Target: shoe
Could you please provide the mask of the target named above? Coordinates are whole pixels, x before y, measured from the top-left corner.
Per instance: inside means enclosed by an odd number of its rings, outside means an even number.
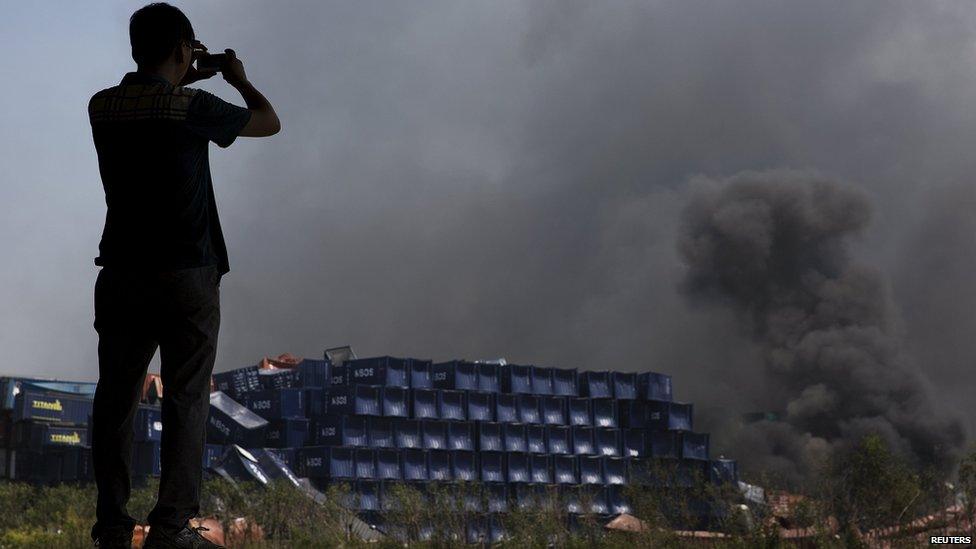
[[[107,530],[101,534],[98,538],[94,540],[94,545],[100,549],[131,549],[132,545],[133,529],[112,528]]]
[[[203,537],[200,532],[210,530],[204,526],[191,527],[187,522],[183,528],[176,532],[172,532],[168,533],[159,528],[150,528],[142,549],[226,549],[225,546],[216,544]]]

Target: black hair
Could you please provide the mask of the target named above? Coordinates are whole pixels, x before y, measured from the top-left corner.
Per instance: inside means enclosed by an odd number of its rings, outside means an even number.
[[[172,5],[162,2],[149,4],[137,10],[130,18],[129,31],[133,58],[140,67],[155,67],[165,61],[182,41],[193,41],[195,37],[191,23],[182,11]]]

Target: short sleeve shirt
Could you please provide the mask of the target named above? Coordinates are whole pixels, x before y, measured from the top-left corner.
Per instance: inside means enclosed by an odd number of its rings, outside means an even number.
[[[221,276],[230,270],[226,247],[217,211],[208,155],[210,141],[223,148],[230,146],[250,118],[250,110],[231,104],[204,90],[173,85],[162,77],[131,71],[125,75],[119,85],[102,90],[93,95],[87,106],[107,208],[105,223],[95,264],[101,266],[116,265],[131,268],[158,271],[217,265]]]

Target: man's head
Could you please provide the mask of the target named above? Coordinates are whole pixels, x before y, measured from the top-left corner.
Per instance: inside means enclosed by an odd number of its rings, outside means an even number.
[[[181,10],[171,5],[161,2],[147,5],[136,11],[130,18],[129,32],[133,58],[140,70],[155,70],[170,64],[175,68],[180,79],[185,74],[192,61],[193,42],[195,38],[191,23]]]

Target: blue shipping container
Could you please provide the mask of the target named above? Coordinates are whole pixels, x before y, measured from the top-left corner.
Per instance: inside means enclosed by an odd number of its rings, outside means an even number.
[[[738,480],[738,470],[736,460],[721,458],[710,460],[709,465],[709,480],[714,484],[735,484]]]
[[[575,397],[579,396],[578,379],[578,373],[576,369],[567,369],[553,368],[553,394],[560,396],[568,396]]]
[[[477,424],[478,436],[478,451],[504,451],[504,442],[502,434],[502,427],[500,423],[486,422],[480,422]]]
[[[434,388],[440,389],[461,390],[479,390],[478,373],[478,364],[466,361],[456,360],[443,363],[433,364],[431,367],[431,374]]]
[[[614,398],[621,400],[629,400],[636,399],[638,394],[637,387],[637,373],[615,372],[611,372],[611,381],[613,388]]]
[[[430,481],[449,481],[453,480],[451,469],[451,452],[444,450],[429,450],[427,454],[428,460],[428,477]]]
[[[657,401],[649,400],[636,403],[631,409],[631,414],[629,418],[632,427],[641,427],[653,430],[693,430],[693,404],[664,401]],[[641,423],[633,424],[634,420]]]
[[[375,450],[368,448],[358,448],[354,451],[355,469],[355,475],[357,479],[372,479],[376,478],[376,455]]]
[[[312,445],[320,446],[334,446],[365,447],[369,446],[368,418],[360,416],[347,416],[331,414],[314,418],[310,423]]]
[[[532,393],[536,395],[553,395],[553,372],[551,368],[533,366],[531,369],[531,381]]]
[[[266,446],[274,448],[289,447],[299,447],[304,446],[309,437],[309,424],[310,422],[308,418],[282,418],[269,421],[269,424],[266,437]]]
[[[438,393],[438,413],[440,419],[449,420],[466,420],[465,414],[466,404],[465,399],[466,393],[459,390],[440,390]]]
[[[251,366],[237,368],[232,370],[213,374],[213,378],[215,390],[223,392],[229,395],[233,398],[239,398],[244,394],[252,391],[256,391],[262,389],[259,377],[259,368],[256,364]]]
[[[566,397],[558,396],[545,396],[540,398],[540,402],[543,422],[548,425],[568,425],[568,411]]]
[[[672,378],[668,375],[652,372],[645,372],[638,375],[638,385],[640,398],[647,400],[652,400],[669,401],[673,400],[672,383]]]
[[[582,455],[577,457],[578,461],[578,467],[580,474],[580,484],[586,485],[591,484],[604,484],[602,468],[602,458],[598,456],[590,456]]]
[[[292,447],[290,448],[264,448],[265,452],[275,454],[280,460],[284,462],[293,473],[297,473],[299,466],[297,456],[297,451],[299,448]]]
[[[517,396],[517,404],[518,418],[520,423],[533,424],[539,424],[543,423],[541,414],[539,397],[534,395],[525,395],[521,394]]]
[[[605,486],[593,486],[584,486],[582,491],[585,494],[583,500],[590,504],[589,512],[596,515],[610,515],[610,508],[607,496],[607,491]]]
[[[617,400],[610,398],[594,398],[590,400],[592,409],[592,413],[593,419],[592,424],[597,427],[605,427],[614,428],[619,427]]]
[[[392,418],[370,416],[367,421],[368,435],[368,443],[371,448],[396,448],[396,442],[394,434],[394,422]]]
[[[377,512],[381,510],[382,490],[381,485],[378,481],[372,480],[357,480],[354,485],[355,505],[356,509],[362,512]]]
[[[510,423],[502,424],[503,439],[506,452],[527,452],[526,427],[524,424]]]
[[[616,484],[611,484],[606,487],[609,512],[616,515],[623,514],[633,514],[633,509],[626,496],[626,490],[623,486]]]
[[[487,508],[490,513],[502,513],[507,512],[509,508],[508,501],[508,486],[500,482],[483,483],[483,489],[487,503]]]
[[[518,422],[519,418],[516,400],[516,395],[500,393],[496,395],[496,410],[495,417],[497,422],[502,423],[511,423]]]
[[[61,393],[51,393],[27,390],[22,390],[15,398],[12,419],[16,421],[25,420],[42,420],[54,422],[74,424],[85,424],[92,411],[92,400],[85,397]]]
[[[696,433],[688,431],[681,432],[681,457],[685,459],[709,460],[709,435],[706,433]]]
[[[355,359],[345,362],[342,367],[345,373],[345,379],[347,384],[359,384],[381,386],[408,387],[410,382],[409,359],[382,356],[369,358]]]
[[[304,394],[304,389],[298,388],[274,388],[249,393],[245,395],[243,404],[249,409],[258,415],[268,420],[305,417]]]
[[[477,365],[478,377],[478,390],[483,392],[496,393],[501,390],[501,385],[499,371],[499,365],[492,363],[480,363]]]
[[[486,392],[467,392],[467,418],[472,421],[495,421],[495,407],[494,394]]]
[[[409,389],[402,387],[391,387],[387,386],[382,388],[381,392],[382,404],[382,415],[389,417],[409,417],[410,406],[409,405],[409,399],[410,393]]]
[[[482,482],[505,482],[504,458],[505,454],[502,452],[481,452],[479,455],[479,460],[480,478]]]
[[[325,410],[327,414],[342,414],[373,415],[377,416],[381,415],[380,391],[379,387],[363,385],[352,385],[345,387],[333,387],[327,390],[327,396]]]
[[[585,371],[579,373],[580,392],[582,396],[593,398],[613,398],[613,390],[610,381],[610,373],[606,371],[595,372],[593,371]]]
[[[262,389],[266,390],[284,388],[300,388],[302,381],[301,372],[296,368],[276,368],[274,369],[260,369],[258,372],[259,382]]]
[[[681,457],[681,439],[680,432],[674,431],[648,431],[646,435],[649,441],[649,453],[651,457],[658,458],[667,458],[676,459]]]
[[[646,440],[646,430],[637,428],[621,430],[623,439],[622,444],[622,455],[625,457],[649,457],[648,446]]]
[[[153,406],[140,404],[137,409],[133,424],[134,432],[134,440],[138,441],[157,440],[161,440],[162,431],[161,408],[158,406]]]
[[[13,480],[29,482],[35,484],[55,485],[62,482],[73,481],[84,481],[93,479],[90,447],[65,447],[56,451],[48,450],[41,451],[26,449],[14,449],[2,454],[5,458],[3,469],[5,477]]]
[[[305,414],[307,418],[311,418],[325,414],[327,407],[326,405],[328,396],[327,392],[328,388],[318,387],[306,387],[304,390]]]
[[[383,480],[400,480],[402,476],[400,459],[400,455],[399,451],[390,449],[378,449],[376,452],[376,478]]]
[[[427,460],[427,454],[425,450],[415,449],[405,449],[401,451],[401,456],[403,479],[409,481],[424,481],[428,480]]]
[[[473,451],[475,446],[474,439],[474,424],[471,422],[451,421],[447,423],[447,437],[448,435],[447,447],[452,450],[460,450]]]
[[[428,450],[435,449],[447,449],[447,422],[438,420],[422,420],[421,425],[423,439],[423,448]]]
[[[300,472],[302,476],[319,479],[353,479],[355,474],[355,465],[354,450],[350,448],[319,446],[307,446],[297,450]]]
[[[527,483],[531,481],[529,455],[524,453],[514,452],[505,452],[506,481],[510,483]]]
[[[578,462],[576,456],[568,455],[558,455],[553,457],[553,483],[560,484],[575,485],[579,483]]]
[[[411,417],[418,419],[438,419],[438,391],[434,389],[411,389],[412,397],[412,410]]]
[[[88,446],[88,428],[84,426],[58,425],[47,422],[31,421],[22,421],[14,423],[14,440],[17,448],[37,450],[70,446]]]
[[[568,398],[568,405],[569,425],[574,426],[588,426],[592,425],[590,398],[583,398]]]
[[[499,367],[499,374],[501,385],[501,391],[505,393],[532,394],[532,386],[531,375],[532,367],[512,364],[507,364]]]
[[[571,428],[567,426],[547,426],[546,431],[547,453],[555,455],[572,454],[572,437]]]
[[[602,467],[604,475],[604,480],[606,484],[621,485],[626,484],[628,480],[627,468],[627,460],[621,457],[607,456],[603,456],[602,461]]]
[[[220,391],[210,393],[210,405],[207,423],[207,442],[222,444],[236,443],[244,447],[261,447],[265,442],[268,425],[268,421],[262,418]]]
[[[431,377],[431,369],[432,363],[428,360],[423,360],[411,359],[408,367],[410,374],[410,387],[418,389],[428,389],[433,388],[433,381]]]
[[[547,453],[546,434],[546,430],[545,426],[539,425],[526,425],[526,451],[533,454],[543,454]]]
[[[406,449],[419,449],[423,447],[423,439],[421,429],[421,421],[414,419],[396,418],[394,421],[394,430],[396,445],[397,448]]]
[[[474,451],[456,450],[451,450],[451,461],[452,477],[457,481],[477,481],[479,478],[479,472],[477,466],[477,455]]]
[[[572,428],[573,448],[573,454],[580,455],[591,455],[596,453],[594,434],[594,428],[586,426],[575,426]]]
[[[298,365],[297,370],[300,374],[301,386],[306,388],[313,387],[325,387],[329,386],[330,378],[330,361],[326,360],[304,358]]]
[[[207,469],[220,463],[220,460],[224,453],[225,447],[219,444],[213,444],[207,443],[204,448],[202,468]]]
[[[257,482],[265,486],[270,480],[269,475],[264,471],[254,453],[239,446],[232,445],[227,447],[225,453],[222,457],[218,470],[231,478],[235,480],[250,482]],[[260,452],[260,449],[255,449],[255,452]]]
[[[619,429],[607,428],[594,428],[594,441],[596,448],[596,453],[605,456],[621,456],[621,432]]]
[[[0,409],[7,410],[13,409],[16,396],[21,392],[28,391],[43,393],[68,394],[72,396],[78,396],[89,399],[93,398],[97,384],[90,382],[70,382],[39,378],[8,376],[2,376],[0,380]]]
[[[553,481],[553,474],[552,469],[553,465],[552,456],[541,454],[530,456],[531,478],[532,483],[551,484]]]

